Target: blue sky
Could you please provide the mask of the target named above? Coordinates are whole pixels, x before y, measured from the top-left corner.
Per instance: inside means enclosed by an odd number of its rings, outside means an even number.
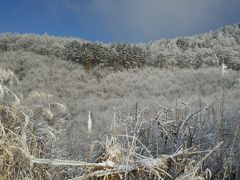
[[[187,36],[214,30],[224,25],[238,23],[240,22],[240,0],[0,0],[0,32],[38,33],[39,34],[48,33],[49,35],[66,36],[71,36],[93,41],[112,42],[147,42],[164,38],[173,38],[179,36]]]

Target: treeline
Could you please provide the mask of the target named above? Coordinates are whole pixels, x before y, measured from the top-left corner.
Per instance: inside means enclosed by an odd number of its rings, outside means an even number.
[[[66,60],[69,60],[77,62],[84,65],[87,69],[89,69],[96,65],[103,64],[107,66],[110,66],[116,69],[123,68],[127,68],[141,67],[144,63],[148,62],[145,60],[150,57],[150,54],[143,48],[137,46],[124,43],[110,44],[112,45],[106,46],[101,44],[95,43],[88,43],[84,42],[84,43],[76,41],[72,41],[72,42],[66,45],[65,48],[65,53],[64,53]]]
[[[18,50],[29,51],[37,54],[51,56],[62,57],[64,49],[65,49],[64,44],[65,44],[69,41],[71,41],[71,39],[55,37],[47,35],[47,34],[42,35],[30,34],[26,34],[22,35],[13,33],[3,33],[5,34],[0,34],[0,52],[9,51],[16,51]]]
[[[53,37],[45,34],[41,36],[32,34],[27,35],[13,34],[0,34],[0,52],[13,50],[14,51],[19,50],[30,51],[38,54],[50,56],[55,56],[65,60],[70,60],[81,64],[88,69],[98,65],[112,66],[115,69],[140,67],[146,65],[155,66],[162,68],[174,67],[187,68],[198,68],[208,66],[218,66],[224,62],[229,67],[236,70],[240,70],[240,25],[233,25],[229,26],[226,26],[214,32],[211,32],[195,36],[179,38],[168,40],[163,40],[142,44],[112,43],[114,44],[94,43],[72,38],[65,38]]]
[[[240,25],[236,25],[226,26],[214,32],[211,32],[195,36],[189,37],[178,38],[170,40],[162,40],[150,43],[146,45],[146,48],[150,50],[152,57],[151,55],[152,64],[163,66],[177,66],[181,68],[187,68],[191,67],[196,68],[208,66],[218,66],[224,62],[228,67],[236,70],[240,70]]]

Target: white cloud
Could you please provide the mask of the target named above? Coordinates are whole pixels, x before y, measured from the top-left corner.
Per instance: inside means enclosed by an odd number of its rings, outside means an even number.
[[[221,26],[222,21],[232,14],[237,11],[237,5],[240,6],[240,2],[237,0],[161,0],[70,0],[68,1],[60,0],[63,7],[72,13],[87,27],[92,27],[96,29],[96,33],[104,33],[116,40],[127,39],[131,41],[148,40],[159,39],[162,37],[173,37],[177,35],[187,35],[207,31],[212,28],[217,26]],[[49,0],[53,2],[57,0]],[[237,15],[240,15],[239,10]]]

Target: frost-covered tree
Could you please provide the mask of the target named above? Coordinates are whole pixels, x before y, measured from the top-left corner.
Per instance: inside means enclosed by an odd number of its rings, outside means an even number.
[[[214,32],[211,32],[194,36],[164,40],[159,40],[154,42],[137,44],[117,43],[109,44],[88,42],[80,39],[72,38],[53,37],[46,34],[42,35],[42,36],[34,34],[24,34],[24,35],[9,33],[0,34],[0,51],[16,51],[20,50],[32,52],[42,55],[58,57],[65,60],[69,60],[80,63],[89,69],[98,65],[111,66],[115,69],[140,67],[144,65],[156,66],[165,68],[175,66],[183,68],[193,67],[196,68],[208,66],[217,66],[223,62],[232,68],[239,69],[240,48],[240,25],[236,24],[237,25],[226,26]]]

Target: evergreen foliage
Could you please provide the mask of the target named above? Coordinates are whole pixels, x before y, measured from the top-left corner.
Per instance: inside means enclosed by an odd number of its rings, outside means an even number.
[[[88,68],[93,67],[100,64],[103,64],[107,66],[111,66],[115,68],[128,68],[141,67],[146,61],[148,55],[146,51],[142,48],[135,45],[132,45],[124,43],[111,44],[110,46],[105,46],[101,44],[95,43],[89,43],[74,41],[73,41],[68,44],[65,45],[65,53],[64,53],[67,60],[69,60],[80,63],[81,64]]]

